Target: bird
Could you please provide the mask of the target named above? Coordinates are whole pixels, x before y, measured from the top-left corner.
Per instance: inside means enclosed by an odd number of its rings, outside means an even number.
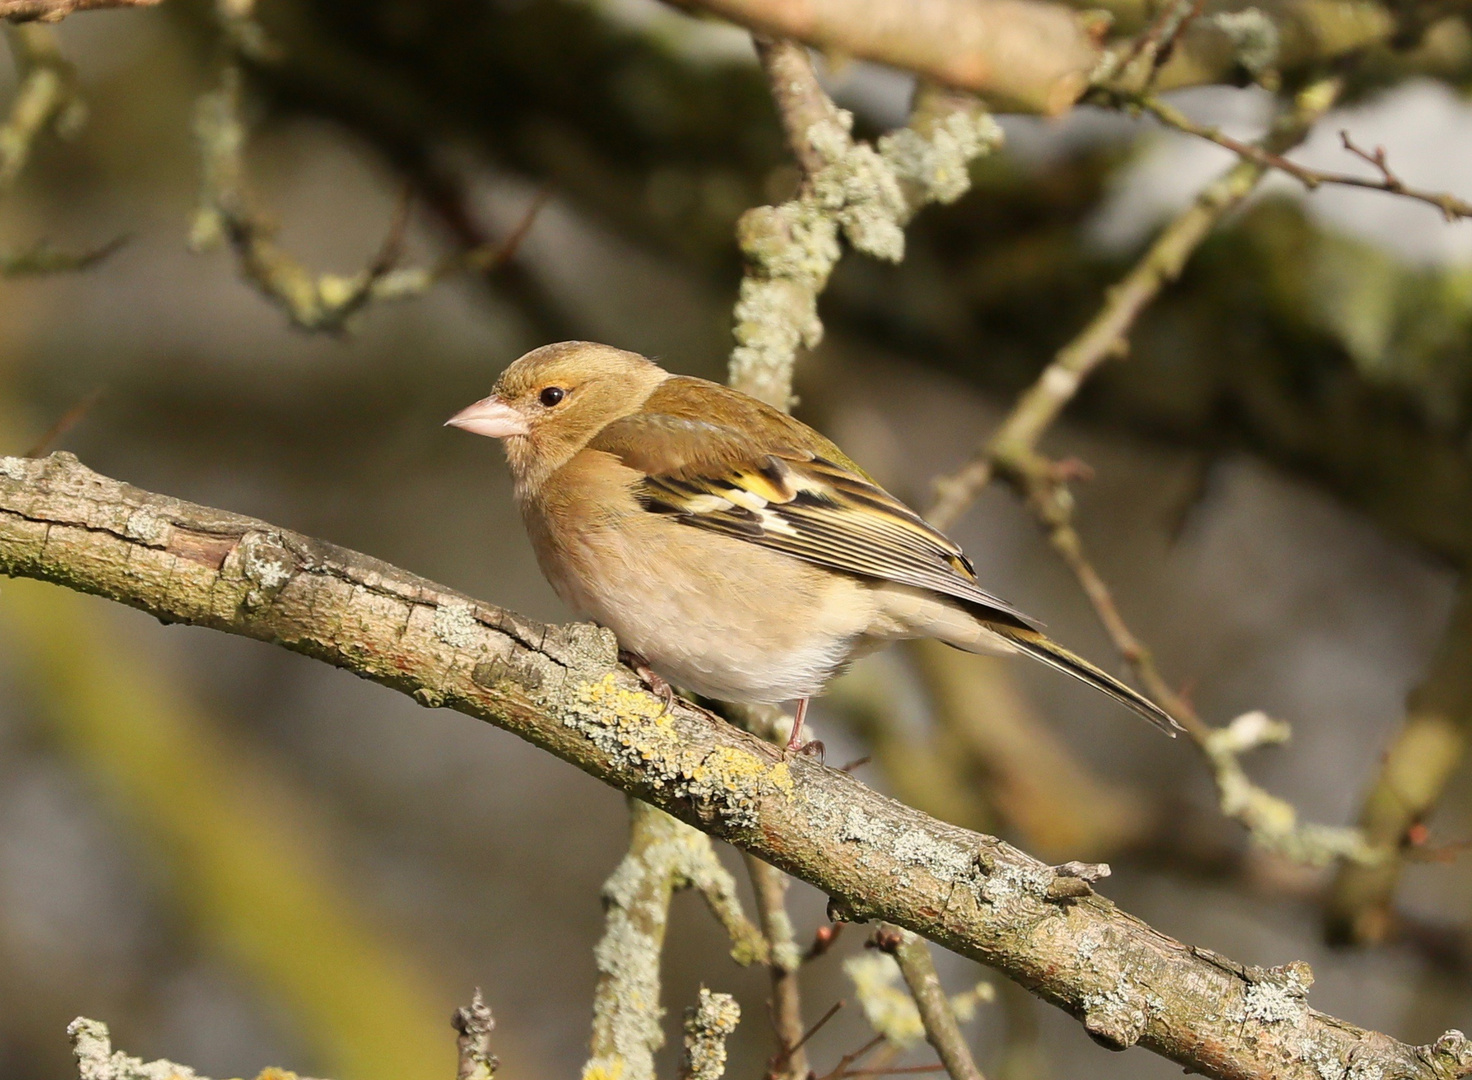
[[[1178,723],[1150,699],[1048,638],[1038,622],[984,589],[962,549],[887,491],[830,440],[797,419],[733,387],[667,371],[643,355],[592,342],[569,341],[538,347],[504,369],[490,394],[449,418],[448,425],[502,441],[513,482],[513,493],[541,569],[558,596],[575,612],[613,631],[622,657],[669,706],[672,684],[708,698],[752,704],[798,703],[787,749],[798,750],[808,704],[856,657],[900,639],[932,638],[973,654],[1024,654],[1097,688],[1173,736]]]

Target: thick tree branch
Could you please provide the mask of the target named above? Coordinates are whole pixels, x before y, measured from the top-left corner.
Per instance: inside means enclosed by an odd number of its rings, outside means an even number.
[[[826,890],[845,919],[889,920],[994,968],[1083,1020],[1091,1035],[1111,1046],[1142,1045],[1208,1076],[1282,1080],[1340,1080],[1373,1065],[1386,1079],[1449,1080],[1472,1073],[1472,1042],[1451,1031],[1429,1046],[1413,1047],[1311,1010],[1305,998],[1312,976],[1302,963],[1268,969],[1248,967],[1174,941],[1093,894],[1064,896],[1055,870],[998,840],[943,824],[866,788],[848,774],[781,751],[683,702],[668,710],[616,661],[616,644],[609,632],[587,625],[543,626],[357,553],[253,519],[142,491],[93,473],[66,453],[43,459],[0,458],[0,573],[44,579],[129,604],[166,621],[202,625],[281,645],[398,689],[426,706],[454,708],[509,730],[603,780]]]

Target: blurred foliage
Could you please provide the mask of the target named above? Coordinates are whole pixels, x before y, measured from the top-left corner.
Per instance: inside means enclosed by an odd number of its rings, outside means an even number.
[[[199,938],[253,978],[265,994],[287,1005],[324,1071],[361,1080],[426,1080],[454,1073],[447,1003],[439,1001],[427,977],[370,916],[350,886],[331,870],[330,826],[319,809],[290,790],[271,766],[216,725],[113,633],[92,599],[32,581],[7,581],[1,615],[7,640],[18,646],[21,671],[38,684],[53,737],[91,780],[104,800],[159,860],[171,894]]]
[[[602,16],[597,5],[571,0],[513,3],[268,0],[262,20],[284,47],[283,59],[254,71],[278,108],[328,115],[347,124],[420,181],[441,215],[456,216],[454,171],[443,164],[445,145],[468,145],[499,167],[544,183],[636,243],[682,263],[725,294],[738,273],[732,228],[738,212],[791,186],[772,106],[754,63],[700,53]],[[1277,199],[1260,205],[1204,247],[1182,281],[1145,317],[1133,343],[1131,363],[1110,366],[1082,396],[1080,410],[1101,424],[1167,438],[1216,453],[1244,447],[1309,477],[1430,550],[1461,561],[1472,554],[1472,401],[1469,396],[1472,272],[1414,270],[1363,243],[1325,233],[1294,203]],[[1083,324],[1127,261],[1091,249],[1082,229],[1128,151],[1110,144],[1073,152],[1039,167],[1002,154],[976,166],[976,192],[955,206],[926,212],[909,231],[907,260],[899,267],[845,259],[822,301],[832,335],[864,335],[995,390],[1014,392]],[[1413,52],[1371,52],[1364,94],[1403,75],[1414,60],[1458,81],[1472,68],[1465,36],[1439,27]]]

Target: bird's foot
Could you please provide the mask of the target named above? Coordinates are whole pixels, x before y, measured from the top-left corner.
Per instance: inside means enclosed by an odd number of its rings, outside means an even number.
[[[661,717],[669,711],[673,704],[675,693],[671,685],[650,667],[647,660],[639,654],[626,650],[620,650],[618,655],[619,661],[632,668],[649,689],[661,699],[663,706],[660,715]]]
[[[815,740],[804,743],[801,737],[809,702],[809,698],[801,698],[798,702],[791,732],[785,748],[785,754],[792,754],[817,755],[821,761],[824,754],[824,748],[821,741]]]

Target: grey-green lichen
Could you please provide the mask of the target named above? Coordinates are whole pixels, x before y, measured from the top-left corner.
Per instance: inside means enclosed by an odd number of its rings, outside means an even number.
[[[734,1031],[740,1021],[740,1006],[730,994],[712,992],[701,986],[697,1005],[686,1010],[684,1022],[685,1052],[681,1073],[682,1080],[720,1080],[724,1073],[727,1059],[726,1040]]]
[[[1251,782],[1240,762],[1240,755],[1258,747],[1283,743],[1292,735],[1288,725],[1258,710],[1242,714],[1207,737],[1203,747],[1212,766],[1222,813],[1244,825],[1255,843],[1290,860],[1311,866],[1321,866],[1342,859],[1370,866],[1383,860],[1389,853],[1368,843],[1361,829],[1300,822],[1295,806]]]
[[[734,313],[736,346],[730,356],[730,384],[785,409],[791,402],[792,365],[798,348],[815,348],[823,332],[816,301],[841,253],[840,232],[859,251],[893,263],[904,259],[904,227],[926,202],[952,203],[970,187],[969,162],[1000,144],[1002,131],[973,98],[951,96],[944,108],[916,109],[912,125],[882,137],[875,146],[851,139],[852,114],[835,108],[830,119],[811,125],[804,136],[824,164],[806,177],[796,199],[777,207],[756,207],[742,216],[736,235],[748,265]]]
[[[208,1080],[197,1074],[193,1068],[162,1059],[147,1062],[112,1049],[109,1029],[105,1023],[79,1016],[67,1026],[77,1064],[79,1080]],[[305,1080],[286,1070],[266,1067],[258,1075],[257,1080]]]
[[[0,475],[12,480],[20,481],[26,479],[28,475],[26,467],[27,459],[13,456],[2,456],[0,460]]]
[[[480,628],[470,605],[456,602],[439,605],[436,609],[432,624],[432,633],[442,642],[458,649],[469,649],[479,640]]]
[[[1248,7],[1238,11],[1218,12],[1204,21],[1220,30],[1230,40],[1235,56],[1245,70],[1255,78],[1275,67],[1280,55],[1281,35],[1277,25],[1262,11],[1255,7]]]
[[[759,958],[760,934],[741,914],[734,881],[718,861],[708,836],[639,800],[630,800],[631,832],[629,851],[602,887],[606,911],[605,932],[594,950],[599,979],[595,994],[591,1055],[583,1070],[584,1080],[654,1080],[654,1053],[663,1045],[660,959],[670,900],[675,890],[697,888],[732,934],[736,959],[747,963]]]
[[[1135,976],[1131,969],[1127,968],[1119,973],[1113,984],[1104,989],[1084,995],[1080,1002],[1084,1015],[1085,1028],[1094,1038],[1116,1049],[1125,1049],[1139,1041],[1152,1017],[1164,1011],[1165,1001]]]

